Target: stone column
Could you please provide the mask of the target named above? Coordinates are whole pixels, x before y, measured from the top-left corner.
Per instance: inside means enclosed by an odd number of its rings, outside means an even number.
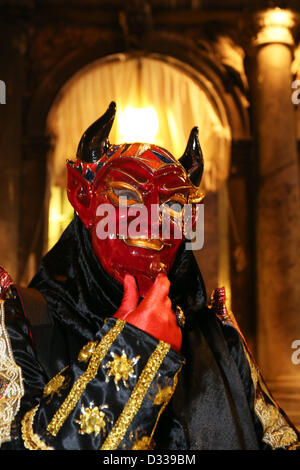
[[[256,18],[257,34],[253,42],[254,52],[251,59],[250,76],[252,117],[257,149],[256,174],[257,181],[256,221],[257,337],[257,358],[267,382],[274,396],[293,421],[300,427],[300,364],[295,364],[292,359],[293,352],[292,343],[300,338],[300,272],[299,268],[300,254],[299,238],[300,234],[299,215],[299,184],[296,141],[295,114],[291,98],[291,65],[293,57],[293,38],[291,32],[293,21],[292,14],[278,8],[260,13]]]

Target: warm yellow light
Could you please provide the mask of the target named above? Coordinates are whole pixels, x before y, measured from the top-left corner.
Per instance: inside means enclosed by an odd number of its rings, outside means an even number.
[[[138,142],[153,143],[159,128],[159,122],[157,114],[154,108],[150,106],[141,108],[136,108],[129,106],[119,115],[118,122],[119,131],[124,141],[129,143]]]
[[[60,187],[52,185],[51,190],[49,208],[49,216],[48,239],[48,249],[51,249],[58,239],[62,232],[70,222],[73,217],[73,209],[67,200],[65,188]]]
[[[292,15],[291,11],[287,10],[284,10],[278,7],[266,11],[265,14],[264,22],[266,26],[281,27],[279,26],[287,27],[291,27],[292,25]]]
[[[294,18],[292,12],[289,10],[285,10],[278,7],[266,10],[262,12],[257,15],[260,28],[255,42],[258,44],[276,43],[281,43],[290,45],[293,44],[293,37],[290,30],[294,24]]]

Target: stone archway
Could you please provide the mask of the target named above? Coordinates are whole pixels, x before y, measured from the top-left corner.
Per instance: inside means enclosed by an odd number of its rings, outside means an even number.
[[[24,234],[21,249],[21,255],[22,259],[20,265],[26,267],[20,271],[20,280],[26,283],[34,272],[44,250],[47,225],[46,208],[48,204],[47,163],[47,156],[51,143],[47,130],[47,119],[49,111],[60,89],[76,72],[95,60],[105,60],[113,55],[127,52],[121,50],[118,38],[111,35],[110,41],[95,45],[84,54],[80,51],[71,53],[60,62],[56,66],[42,83],[33,96],[27,116],[25,134],[24,162],[23,169],[25,175],[22,192],[22,201],[24,212],[28,206],[32,207],[31,215],[21,220],[21,229]],[[232,154],[244,144],[243,166],[249,153],[250,129],[247,111],[244,104],[245,98],[243,92],[233,82],[230,74],[218,56],[213,54],[209,43],[203,48],[203,43],[199,46],[192,41],[179,35],[171,35],[167,33],[157,33],[149,36],[147,51],[135,53],[150,57],[161,58],[182,69],[207,90],[220,113],[223,123],[227,122],[230,128],[232,137]],[[227,235],[231,230],[227,215],[219,223],[224,234],[221,238],[223,244],[220,248],[220,252],[225,253],[226,272],[223,276],[224,282],[232,276],[231,269],[231,261],[228,254],[228,242],[232,237]],[[248,191],[245,187],[244,174],[240,178],[239,171],[234,176],[239,179],[238,184],[246,199]],[[227,214],[228,206],[228,191],[222,198],[222,206],[217,209]],[[248,270],[242,282],[238,284],[239,290],[248,283],[251,267],[248,266]],[[245,328],[249,330],[244,310],[245,306],[243,302],[241,314]],[[28,269],[28,260],[31,260],[31,269]],[[242,232],[247,233],[247,226]]]

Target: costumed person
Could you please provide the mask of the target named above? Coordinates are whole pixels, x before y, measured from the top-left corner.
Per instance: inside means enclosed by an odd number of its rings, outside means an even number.
[[[67,162],[69,199],[75,211],[74,219],[53,248],[42,260],[40,268],[28,288],[18,288],[5,271],[1,271],[0,395],[0,440],[4,449],[55,450],[144,450],[279,449],[296,449],[299,445],[299,434],[269,392],[240,332],[233,315],[226,310],[224,289],[216,289],[208,304],[202,277],[192,252],[185,247],[184,233],[181,238],[175,236],[185,205],[190,203],[193,228],[203,196],[199,189],[203,168],[203,160],[196,127],[192,130],[183,156],[178,161],[167,151],[157,146],[143,143],[112,145],[107,141],[117,108],[112,102],[106,113],[87,129],[79,143],[76,160]],[[139,205],[148,208],[159,206],[170,218],[170,235],[163,237],[161,213],[152,228],[158,230],[156,237],[134,237],[124,233],[123,220],[134,221],[133,212]],[[111,214],[116,214],[115,236],[103,237],[101,227],[112,222]]]

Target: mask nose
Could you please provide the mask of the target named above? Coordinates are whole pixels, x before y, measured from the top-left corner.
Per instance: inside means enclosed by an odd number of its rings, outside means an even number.
[[[148,239],[156,239],[161,238],[161,224],[160,201],[160,197],[159,192],[157,188],[153,188],[146,201],[146,205],[148,214],[148,222],[149,234]]]

